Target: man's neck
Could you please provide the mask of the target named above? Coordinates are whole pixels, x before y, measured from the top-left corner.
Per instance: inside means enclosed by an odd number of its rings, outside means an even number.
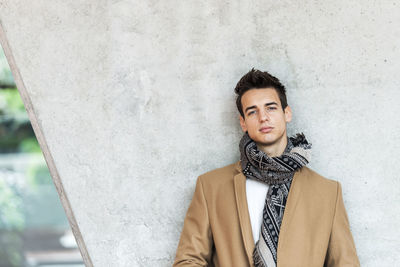
[[[279,142],[274,144],[275,145],[270,145],[268,146],[260,144],[257,144],[258,149],[262,151],[268,155],[270,157],[277,157],[283,154],[288,142],[287,141],[287,137],[288,136],[284,135]]]

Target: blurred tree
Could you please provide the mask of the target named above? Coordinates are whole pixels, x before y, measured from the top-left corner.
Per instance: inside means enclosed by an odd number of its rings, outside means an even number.
[[[16,267],[21,265],[23,262],[23,242],[21,236],[25,224],[21,197],[17,195],[15,190],[2,179],[0,179],[0,260],[0,266]]]
[[[10,69],[6,58],[3,50],[1,48],[0,51],[0,89],[3,88],[15,88],[16,86]]]
[[[26,111],[20,96],[16,88],[8,88],[6,89],[0,90],[0,153],[25,152],[29,153],[34,152],[40,153],[41,151],[40,147],[38,143],[31,125],[26,113]]]

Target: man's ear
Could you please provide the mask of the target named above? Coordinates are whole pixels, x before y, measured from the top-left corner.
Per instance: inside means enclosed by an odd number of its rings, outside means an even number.
[[[246,133],[247,129],[244,118],[240,115],[239,114],[239,119],[241,127],[244,133],[245,131]]]
[[[290,122],[292,119],[292,112],[290,106],[286,106],[285,111],[284,109],[285,116],[285,120],[286,122]]]

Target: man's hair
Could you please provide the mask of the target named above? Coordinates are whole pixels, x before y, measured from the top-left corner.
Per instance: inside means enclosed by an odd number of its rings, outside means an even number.
[[[284,85],[282,85],[278,79],[267,72],[263,72],[259,70],[252,68],[249,72],[242,77],[237,84],[234,90],[237,95],[236,99],[236,103],[238,110],[243,118],[245,118],[242,105],[241,100],[243,94],[247,91],[251,89],[274,88],[278,94],[283,110],[286,108],[287,104],[286,91]]]

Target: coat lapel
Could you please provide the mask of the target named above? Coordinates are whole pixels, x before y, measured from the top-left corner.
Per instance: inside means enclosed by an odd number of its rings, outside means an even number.
[[[253,266],[252,254],[255,246],[252,231],[246,194],[246,178],[242,171],[240,164],[240,161],[236,162],[235,167],[238,172],[234,177],[234,183],[236,202],[240,224],[242,237],[250,265]],[[304,175],[304,168],[302,168],[294,174],[292,184],[291,184],[280,229],[277,253],[277,266],[279,266],[280,259],[280,255],[284,255],[284,245],[286,238],[295,228],[291,227],[290,226],[302,188],[301,178],[300,176]]]
[[[292,235],[293,231],[298,230],[295,225],[291,224],[302,189],[303,182],[304,168],[306,167],[302,167],[301,169],[295,172],[293,178],[292,183],[290,187],[288,196],[281,225],[278,239],[277,260],[277,266],[280,266],[282,255],[286,255],[285,248],[285,244],[287,237]]]
[[[242,172],[240,165],[240,160],[236,164],[236,168],[238,172],[234,177],[234,183],[236,202],[239,219],[243,241],[248,259],[251,266],[253,266],[252,253],[255,247],[253,238],[251,225],[247,202],[246,191],[246,178]]]

